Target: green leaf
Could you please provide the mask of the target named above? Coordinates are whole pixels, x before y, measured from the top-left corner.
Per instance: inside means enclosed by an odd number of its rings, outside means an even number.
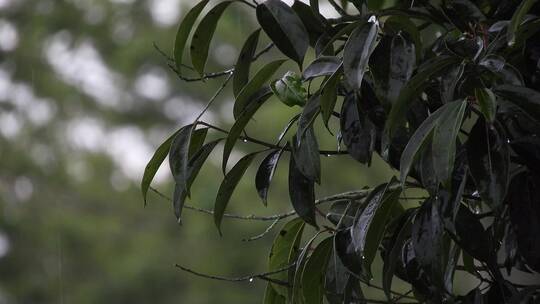
[[[343,53],[343,66],[345,78],[350,86],[355,90],[359,90],[360,89],[364,73],[368,65],[369,57],[376,45],[377,39],[377,35],[379,28],[378,21],[369,22],[359,27],[353,32],[351,34],[345,45]]]
[[[262,199],[264,205],[267,206],[267,196],[269,187],[280,158],[284,150],[285,149],[277,149],[270,153],[261,163],[258,169],[255,180],[256,187],[260,198]]]
[[[300,218],[295,218],[284,225],[274,240],[269,256],[268,269],[269,272],[276,271],[292,265],[295,261],[299,250],[299,246],[304,228],[305,224]],[[273,283],[270,284],[276,292],[278,294],[284,297],[288,297],[288,288],[284,286]],[[289,282],[289,271],[284,271],[269,276],[273,279],[286,282]]]
[[[320,112],[320,94],[313,94],[307,102],[303,109],[303,110],[298,121],[297,138],[297,142],[299,145],[302,139],[303,141],[303,137],[307,129],[312,127],[314,122],[316,118]]]
[[[297,166],[294,157],[291,156],[289,166],[289,176],[288,180],[289,188],[289,195],[293,208],[300,218],[312,226],[317,227],[315,209],[315,202],[314,181],[304,176]]]
[[[154,154],[146,166],[141,183],[141,189],[145,206],[147,203],[147,193],[151,183],[160,166],[163,162],[166,157],[169,153],[170,147],[173,140],[178,133],[177,131],[158,147]]]
[[[340,128],[343,142],[347,147],[348,154],[356,160],[364,164],[370,164],[377,137],[377,131],[375,126],[364,113],[359,112],[358,99],[355,94],[351,94],[346,96],[342,106],[340,120]]]
[[[320,54],[327,54],[328,51],[333,49],[333,43],[344,36],[348,36],[349,35],[362,24],[359,20],[358,22],[354,22],[347,25],[342,28],[325,43],[324,45],[325,46],[320,48]],[[333,55],[333,50],[332,52]]]
[[[221,236],[222,235],[221,224],[225,210],[233,193],[234,190],[254,158],[259,152],[255,152],[247,155],[240,159],[237,163],[225,176],[219,188],[216,198],[214,209],[214,221],[217,228]]]
[[[236,142],[240,136],[242,132],[250,120],[263,103],[271,96],[271,91],[268,87],[264,87],[250,97],[251,101],[248,101],[245,109],[237,118],[230,130],[225,143],[223,154],[222,168],[223,172],[226,172],[226,168],[229,157]]]
[[[402,153],[400,163],[400,179],[403,186],[404,184],[414,161],[417,156],[420,149],[435,127],[441,114],[445,111],[445,105],[435,112],[427,117],[417,129],[411,137]]]
[[[181,219],[182,211],[185,201],[187,197],[187,193],[186,189],[190,189],[192,185],[200,170],[210,154],[214,150],[215,146],[224,138],[221,138],[210,142],[202,146],[190,159],[188,165],[188,172],[187,181],[186,185],[175,183],[175,188],[173,196],[173,208],[178,222],[181,223]]]
[[[384,23],[385,28],[391,27],[397,34],[401,31],[405,32],[410,38],[413,42],[415,46],[414,48],[415,52],[415,58],[418,62],[422,57],[422,52],[423,48],[422,37],[419,30],[417,25],[413,22],[412,22],[410,18],[403,16],[391,16],[386,19]]]
[[[320,105],[321,115],[324,124],[328,129],[328,123],[333,113],[334,109],[337,99],[337,88],[340,81],[341,76],[343,72],[340,65],[336,71],[325,81],[321,87]]]
[[[183,55],[186,43],[188,39],[189,34],[197,18],[200,14],[209,1],[210,0],[203,0],[191,9],[186,15],[180,25],[177,32],[173,51],[176,67],[179,73],[181,72],[182,62]]]
[[[450,65],[458,62],[459,58],[446,56],[440,56],[423,64],[419,69],[417,74],[413,76],[407,84],[402,89],[395,103],[393,104],[385,124],[385,132],[383,136],[382,150],[384,155],[393,136],[396,129],[403,123],[409,104],[413,102],[423,89],[429,82],[428,80],[444,70]]]
[[[268,283],[266,287],[265,292],[263,303],[264,304],[286,304],[286,298],[282,296],[279,295],[273,288],[271,283]]]
[[[302,272],[306,263],[308,256],[308,252],[312,251],[312,244],[320,234],[325,233],[322,231],[318,231],[314,236],[309,239],[298,256],[295,267],[294,274],[294,279],[292,285],[292,290],[290,294],[290,299],[289,299],[291,303],[297,303],[297,301],[303,304],[302,289]]]
[[[181,128],[178,133],[173,140],[170,147],[169,156],[169,161],[170,169],[174,178],[175,182],[180,185],[183,185],[184,189],[188,189],[187,185],[188,169],[189,155],[191,138],[195,128],[197,125],[191,124]],[[187,191],[188,197],[189,195],[189,191]]]
[[[383,280],[382,278],[383,289],[389,301],[393,298],[391,293],[393,277],[396,269],[397,263],[401,262],[402,256],[402,252],[408,238],[410,237],[412,224],[414,218],[415,212],[408,212],[403,215],[404,222],[399,225],[395,232],[391,242],[392,246],[387,252],[384,260],[383,269]]]
[[[260,28],[250,35],[244,44],[237,60],[235,67],[233,79],[233,92],[236,97],[247,83],[248,83],[251,64],[256,51],[259,39],[260,33]]]
[[[304,80],[309,80],[313,79],[317,77],[334,75],[341,65],[341,61],[338,57],[332,56],[321,56],[315,60],[304,70],[303,75]]]
[[[311,304],[322,304],[325,291],[324,282],[326,269],[333,250],[333,237],[328,237],[319,244],[314,250],[312,254],[307,261],[302,273],[302,289],[305,302]]]
[[[191,58],[194,69],[199,73],[201,77],[204,75],[204,71],[209,51],[210,44],[216,29],[219,20],[225,9],[233,2],[229,1],[225,1],[218,4],[210,10],[207,14],[201,21],[193,35],[190,50],[191,48]]]
[[[466,65],[464,60],[459,66],[455,66],[450,69],[449,72],[441,77],[441,85],[440,83],[441,91],[441,99],[443,103],[447,103],[454,100],[455,92],[457,85],[463,74]]]
[[[490,89],[486,88],[475,88],[475,96],[478,103],[481,111],[485,119],[490,123],[494,123],[497,108],[496,99],[494,93]]]
[[[511,46],[515,44],[516,40],[516,33],[519,27],[523,21],[526,14],[532,7],[536,2],[536,0],[523,0],[512,16],[507,32],[507,37],[508,45]]]
[[[366,275],[371,279],[371,266],[383,237],[391,212],[398,200],[401,193],[401,188],[395,189],[390,189],[396,181],[394,177],[390,183],[381,185],[373,190],[366,199],[367,206],[357,217],[354,222],[351,232],[352,241],[356,250],[362,258],[362,268]]]
[[[503,127],[496,123],[490,126],[486,125],[483,119],[478,119],[477,122],[470,132],[467,143],[467,154],[469,162],[470,171],[479,193],[483,201],[493,209],[501,207],[506,194],[510,177],[510,150]]]
[[[502,85],[495,88],[494,91],[495,94],[500,97],[504,100],[513,104],[523,110],[523,112],[529,115],[536,120],[540,122],[540,92],[530,89],[526,87],[511,85]]]
[[[277,80],[271,84],[271,88],[274,93],[278,98],[281,101],[285,104],[290,107],[297,105],[302,106],[306,103],[307,95],[307,91],[303,86],[301,77],[294,72],[288,71],[282,78]]]
[[[304,25],[293,9],[283,2],[279,0],[267,0],[257,6],[256,13],[258,21],[264,31],[275,44],[282,53],[296,62],[301,66],[309,44],[308,34]]]
[[[295,1],[292,6],[292,8],[300,19],[301,19],[308,33],[310,45],[313,46],[315,45],[319,37],[326,32],[327,27],[330,28],[330,26],[325,18],[317,12],[316,12],[308,5],[300,1]]]
[[[390,61],[388,80],[388,99],[392,105],[398,97],[404,85],[407,84],[411,77],[415,66],[416,58],[414,44],[405,39],[402,35],[396,35],[392,40],[391,46]]]
[[[270,78],[286,60],[276,60],[265,65],[243,88],[238,94],[236,98],[233,110],[234,117],[238,118],[241,113],[246,109],[250,100],[254,94],[261,89],[261,88]]]
[[[456,151],[456,141],[463,119],[467,103],[465,100],[447,103],[444,107],[444,111],[439,118],[433,135],[432,150],[434,170],[439,182],[441,182],[445,185],[449,185],[451,176],[453,171]]]
[[[317,139],[312,126],[306,129],[301,141],[295,137],[293,137],[292,155],[295,159],[296,165],[302,174],[307,178],[320,184],[321,170],[320,161],[320,157]]]

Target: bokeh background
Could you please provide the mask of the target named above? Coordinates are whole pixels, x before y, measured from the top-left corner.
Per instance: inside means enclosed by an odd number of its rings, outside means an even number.
[[[264,287],[262,282],[228,283],[210,281],[178,271],[173,264],[179,263],[207,273],[235,276],[264,271],[273,234],[255,242],[245,243],[241,239],[261,233],[267,224],[225,220],[224,237],[220,238],[209,216],[185,210],[183,227],[176,224],[171,204],[153,193],[149,193],[149,204],[144,208],[139,186],[145,164],[159,144],[180,126],[190,122],[221,83],[220,79],[188,84],[181,81],[167,68],[167,60],[153,47],[154,43],[170,55],[178,22],[196,0],[0,0],[0,303],[255,303],[260,301]],[[218,71],[231,67],[245,38],[254,28],[254,15],[246,5],[235,4],[231,6],[220,21],[210,56],[209,71]],[[375,159],[375,169],[369,170],[346,156],[324,158],[323,163],[323,187],[317,189],[319,195],[360,188],[386,180],[389,171]],[[250,169],[232,199],[229,211],[241,214],[269,214],[290,209],[286,189],[286,161],[282,162],[270,191],[269,208],[264,208],[257,197],[253,183],[254,168]],[[274,141],[285,122],[300,109],[288,108],[271,99],[252,123],[253,134]],[[194,186],[192,205],[211,209],[222,175],[219,165],[220,154],[218,149],[204,168]],[[232,95],[229,87],[204,119],[225,127],[232,123]],[[171,179],[165,164],[155,179],[154,186],[167,195],[171,193]],[[240,143],[231,163],[254,146]],[[324,132],[323,146],[335,148],[335,138]],[[261,62],[280,55],[271,51]],[[335,14],[329,7],[322,7],[326,15]]]

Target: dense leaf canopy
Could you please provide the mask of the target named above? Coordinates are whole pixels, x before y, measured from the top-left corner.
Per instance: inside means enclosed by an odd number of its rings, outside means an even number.
[[[538,303],[540,287],[534,284],[519,284],[511,279],[514,272],[540,273],[540,141],[538,136],[540,129],[540,6],[533,1],[449,0],[445,1],[399,1],[384,6],[370,5],[362,0],[330,1],[341,17],[328,19],[319,12],[319,0],[311,0],[309,5],[296,0],[292,6],[278,0],[268,0],[261,3],[244,1],[220,2],[210,9],[196,29],[193,23],[208,1],[204,1],[193,8],[181,25],[175,43],[176,73],[198,73],[203,78],[226,77],[223,89],[232,78],[234,86],[234,124],[228,131],[198,119],[181,129],[160,147],[150,162],[142,184],[144,195],[167,149],[176,185],[174,207],[178,220],[191,185],[209,153],[221,139],[205,142],[206,133],[216,133],[225,138],[222,167],[225,175],[216,197],[214,219],[219,232],[232,193],[249,166],[261,159],[254,184],[263,202],[267,203],[268,190],[278,163],[288,157],[290,202],[294,212],[275,217],[275,223],[286,218],[292,218],[277,235],[269,257],[268,274],[256,278],[268,280],[264,303],[363,303],[375,301],[364,297],[361,288],[375,276],[372,263],[379,256],[383,259],[382,288],[389,302],[456,303]],[[396,177],[372,189],[365,189],[318,200],[315,194],[316,185],[321,183],[321,155],[347,155],[368,166],[376,155],[396,170]],[[220,16],[229,5],[249,5],[261,26],[247,38],[234,68],[220,73],[209,73],[204,70],[210,42]],[[261,107],[272,95],[297,111],[276,142],[267,142],[247,135],[248,124]],[[227,164],[238,140],[249,141],[261,148],[244,156],[232,167]],[[319,143],[320,131],[313,127],[318,118],[336,138],[336,150],[321,150]],[[454,286],[456,272],[465,272],[477,278],[478,286],[471,286],[467,294],[456,294]],[[252,76],[249,69],[254,61],[265,61],[260,55],[275,47],[280,53]],[[410,285],[410,293],[401,294],[393,289],[397,277]],[[191,67],[184,62],[183,55],[191,31]],[[420,198],[407,197],[407,189],[425,194]],[[266,48],[257,44],[264,39],[272,41]],[[284,66],[293,69],[279,74]],[[284,57],[294,65],[286,65]]]

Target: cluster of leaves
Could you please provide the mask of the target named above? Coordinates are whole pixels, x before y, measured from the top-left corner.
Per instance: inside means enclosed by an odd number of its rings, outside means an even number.
[[[360,283],[372,280],[371,265],[379,252],[383,261],[382,287],[390,302],[405,299],[431,303],[536,303],[540,297],[540,287],[515,284],[502,272],[540,272],[540,169],[540,60],[540,6],[533,1],[487,0],[399,1],[386,8],[374,8],[359,0],[330,2],[343,16],[330,20],[320,14],[318,0],[311,0],[309,5],[297,0],[291,7],[279,0],[269,0],[262,3],[238,1],[254,8],[260,28],[247,38],[234,68],[222,74],[233,80],[235,122],[229,132],[198,120],[182,128],[159,147],[146,170],[142,186],[145,197],[154,173],[168,154],[176,186],[173,199],[175,214],[179,220],[191,185],[209,154],[219,142],[224,141],[223,168],[225,176],[217,194],[213,216],[219,232],[226,207],[239,180],[259,154],[266,154],[259,166],[255,182],[259,194],[265,205],[272,176],[282,156],[289,155],[289,187],[291,204],[297,217],[286,223],[275,239],[269,258],[269,272],[291,266],[285,271],[272,275],[265,296],[265,303],[365,303]],[[370,165],[374,152],[399,172],[399,176],[353,199],[334,201],[324,218],[319,218],[314,188],[321,180],[320,156],[324,154],[349,155],[360,163]],[[183,63],[183,51],[196,19],[208,2],[204,0],[195,6],[182,21],[176,40],[174,53],[178,72],[187,66],[204,78],[209,45],[220,16],[231,1],[220,2],[210,10],[195,29],[191,44],[192,68]],[[298,112],[285,127],[277,143],[268,143],[242,135],[254,114],[273,94],[287,106],[298,108]],[[319,118],[330,131],[330,120],[339,120],[337,147],[342,141],[347,151],[320,151],[313,123]],[[262,31],[286,58],[271,61],[250,78],[250,64],[259,57],[256,52]],[[453,288],[455,271],[465,271],[478,278],[480,285],[465,295],[456,295]],[[263,146],[264,150],[246,154],[227,172],[228,159],[237,141],[242,139]],[[392,287],[394,276],[409,283],[414,295],[397,296]],[[401,193],[407,188],[423,189],[427,197],[412,205]],[[272,82],[273,76],[287,59],[297,62],[300,73],[290,71]],[[319,231],[302,245],[305,224],[315,227]],[[205,142],[208,130],[222,132],[227,137]],[[316,58],[303,68],[307,50]],[[284,145],[283,140],[295,125],[297,130]]]

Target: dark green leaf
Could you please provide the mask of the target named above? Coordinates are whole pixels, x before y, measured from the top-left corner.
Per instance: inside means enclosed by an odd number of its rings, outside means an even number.
[[[498,124],[487,126],[483,119],[479,119],[471,131],[467,143],[467,148],[470,171],[481,197],[491,208],[496,209],[501,206],[506,193],[509,180],[509,150],[507,140],[504,132]]]
[[[397,16],[392,16],[385,20],[384,24],[385,28],[392,28],[394,32],[398,33],[401,31],[405,32],[410,38],[414,44],[415,58],[418,62],[422,57],[422,52],[423,48],[422,37],[418,27],[411,19],[404,16],[399,16],[395,15]]]
[[[321,87],[321,95],[320,99],[321,115],[324,124],[328,129],[328,122],[331,117],[332,116],[337,99],[337,93],[338,87],[342,73],[342,69],[338,68],[323,84]]]
[[[421,92],[424,87],[433,76],[441,72],[450,65],[456,63],[459,59],[456,57],[451,57],[441,56],[427,62],[420,67],[417,74],[413,76],[409,82],[405,85],[395,103],[393,104],[385,126],[385,133],[383,139],[383,155],[393,136],[396,129],[403,123],[408,107],[416,98]]]
[[[243,88],[249,81],[249,74],[252,61],[256,51],[259,39],[260,33],[260,28],[250,35],[244,44],[237,60],[235,67],[233,79],[233,92],[236,97]]]
[[[368,65],[369,57],[376,45],[377,41],[377,35],[379,28],[377,20],[367,23],[359,27],[353,32],[351,34],[345,45],[343,53],[343,66],[345,78],[350,86],[355,90],[359,90],[360,89],[364,73]]]
[[[516,41],[516,33],[519,27],[522,23],[526,14],[532,7],[535,4],[536,0],[523,0],[512,16],[507,32],[507,41],[510,46],[514,45]]]
[[[304,80],[310,80],[317,77],[324,76],[328,76],[333,74],[337,71],[341,64],[341,60],[334,56],[321,56],[315,60],[304,70],[303,75]]]
[[[503,99],[515,105],[527,113],[532,117],[538,121],[540,121],[540,92],[525,87],[510,85],[502,85],[494,88],[494,93]]]
[[[194,33],[190,49],[191,51],[191,58],[194,69],[202,76],[203,76],[211,41],[215,32],[219,20],[225,9],[233,2],[229,1],[225,1],[218,4],[208,12],[206,16],[201,21]]]
[[[314,250],[312,254],[307,261],[302,273],[302,287],[304,299],[306,303],[315,304],[323,304],[324,289],[324,281],[326,269],[333,250],[333,238],[329,237],[321,242]]]
[[[443,106],[435,112],[427,117],[421,125],[417,129],[408,142],[401,156],[400,167],[400,179],[402,184],[404,184],[414,161],[417,156],[420,149],[428,138],[436,126],[441,114],[445,112],[448,106]]]
[[[262,161],[257,172],[255,181],[257,190],[260,198],[261,198],[265,206],[267,205],[267,196],[269,187],[281,155],[284,150],[280,149],[272,152]]]
[[[441,99],[443,103],[447,103],[455,100],[455,93],[457,85],[463,74],[465,69],[464,61],[461,65],[456,65],[450,69],[448,73],[442,76],[441,83],[440,82],[441,89]]]
[[[481,111],[487,121],[491,123],[495,120],[495,116],[497,107],[495,96],[491,90],[487,88],[475,88],[475,96],[478,103]]]
[[[491,254],[491,247],[489,235],[484,228],[481,223],[469,209],[463,205],[460,205],[455,222],[456,235],[458,238],[458,243],[463,250],[476,259],[483,262],[488,262]]]
[[[334,239],[335,252],[338,257],[340,262],[346,267],[348,271],[358,276],[364,276],[365,274],[363,270],[362,257],[358,250],[356,250],[355,246],[352,240],[351,233],[352,227],[347,229],[343,229],[336,232]]]
[[[179,73],[181,72],[182,64],[182,60],[185,47],[190,32],[197,18],[200,14],[209,1],[210,0],[203,0],[191,9],[186,15],[180,25],[177,32],[174,47],[174,56],[176,67]]]
[[[326,23],[325,25],[326,20],[323,16],[316,12],[308,5],[300,1],[295,1],[292,6],[292,8],[296,13],[301,20],[308,33],[310,43],[311,47],[315,45],[317,40],[326,30]]]
[[[190,159],[188,165],[188,173],[187,184],[186,186],[176,183],[173,198],[173,208],[176,216],[179,223],[181,223],[181,216],[184,203],[187,197],[187,192],[185,186],[189,190],[194,181],[203,165],[212,151],[213,151],[215,147],[222,139],[217,139],[202,146]]]
[[[276,60],[265,65],[243,88],[238,94],[236,98],[233,110],[234,117],[238,118],[241,113],[245,110],[253,96],[259,91],[260,91],[262,86],[267,82],[278,69],[286,60]]]
[[[446,238],[444,234],[444,229],[443,224],[436,207],[434,204],[439,202],[435,199],[431,198],[424,202],[416,217],[412,227],[412,242],[416,258],[422,269],[426,271],[432,282],[437,288],[443,288],[444,284],[444,273],[446,266]]]
[[[178,132],[176,132],[172,135],[164,142],[159,146],[150,160],[146,166],[141,183],[141,189],[145,206],[147,202],[146,196],[151,183],[160,166],[163,162],[166,157],[169,153],[171,144],[173,140],[176,136]]]
[[[392,211],[396,204],[401,193],[401,188],[397,189],[390,189],[394,184],[395,178],[390,183],[381,185],[374,189],[366,199],[367,207],[360,213],[358,213],[351,231],[352,242],[362,258],[363,272],[371,279],[371,266],[383,237],[386,228],[386,224]]]
[[[268,283],[265,290],[265,296],[264,294],[263,304],[286,304],[286,298],[278,294],[274,289],[271,283]]]
[[[359,113],[358,102],[355,94],[351,94],[346,97],[342,106],[340,121],[341,134],[344,143],[347,147],[348,154],[358,161],[364,164],[370,164],[373,150],[374,150],[376,142],[376,128],[375,126],[364,113]]]
[[[196,126],[197,125],[190,124],[180,129],[171,144],[169,154],[169,162],[170,168],[176,184],[183,185],[184,189],[188,189],[187,186],[188,168],[190,144],[192,135]],[[189,195],[189,191],[187,191],[188,197]]]
[[[411,234],[411,228],[412,224],[415,214],[414,212],[407,212],[402,216],[402,220],[400,220],[400,225],[395,229],[394,236],[391,243],[392,247],[387,252],[384,260],[383,269],[383,278],[382,282],[384,291],[388,299],[391,300],[392,298],[391,290],[393,277],[398,263],[401,261],[402,257],[401,257],[403,248],[407,240]]]
[[[319,49],[318,55],[324,54],[328,55],[327,54],[331,49],[332,51],[332,56],[333,54],[333,43],[339,39],[346,35],[350,35],[352,31],[353,31],[358,28],[361,23],[360,21],[357,22],[351,23],[345,26],[339,30],[336,34],[326,41],[326,39],[324,39],[324,41],[319,40],[320,43],[325,42],[325,44],[315,49]],[[322,38],[325,36],[321,37]]]
[[[444,106],[444,112],[441,113],[434,131],[432,146],[433,161],[435,173],[439,181],[446,185],[449,185],[451,176],[453,170],[456,151],[456,144],[457,136],[461,127],[466,107],[467,107],[467,103],[464,99],[463,101],[456,101],[448,103]]]
[[[410,80],[416,61],[415,48],[414,44],[407,40],[401,35],[397,35],[392,38],[388,82],[388,93],[387,98],[392,105],[398,97],[404,85]]]
[[[240,159],[234,167],[225,175],[224,179],[221,184],[217,194],[214,209],[214,221],[217,228],[221,236],[222,233],[221,228],[221,224],[224,213],[227,206],[235,188],[258,152],[256,152],[247,155]]]
[[[293,141],[292,154],[295,160],[296,166],[305,177],[315,182],[320,183],[321,177],[321,172],[320,157],[317,140],[314,131],[312,127],[309,127],[305,132],[300,143],[294,136]]]
[[[301,77],[296,74],[296,73],[289,71],[282,78],[277,80],[271,84],[271,88],[275,95],[285,104],[290,107],[297,105],[302,106],[306,103],[307,95],[307,91],[303,86]]]
[[[298,121],[298,127],[296,137],[297,135],[298,145],[303,139],[304,135],[308,129],[312,127],[314,122],[316,118],[320,112],[320,95],[315,94],[309,99],[304,107],[300,117]]]
[[[317,227],[315,209],[316,208],[315,204],[314,181],[306,178],[298,168],[293,157],[291,157],[289,167],[289,196],[293,207],[297,214],[301,218],[307,223],[316,227]]]
[[[294,277],[292,289],[290,293],[289,302],[294,303],[298,301],[302,303],[303,302],[302,291],[303,286],[302,285],[302,273],[308,257],[308,253],[313,250],[311,246],[318,236],[324,232],[319,230],[304,246],[297,259],[294,272]]]
[[[293,9],[283,2],[279,0],[267,0],[257,6],[256,15],[259,23],[265,32],[275,44],[279,50],[287,56],[295,61],[301,66],[309,44],[308,34],[304,25]]]
[[[240,136],[242,132],[250,120],[263,103],[271,96],[271,91],[269,87],[264,87],[252,95],[248,101],[246,107],[244,111],[240,113],[237,119],[233,125],[230,130],[224,147],[223,156],[222,168],[224,173],[226,171],[226,167],[229,157],[236,142]]]
[[[304,228],[305,224],[300,218],[295,218],[284,225],[275,238],[269,255],[268,269],[270,272],[279,270],[292,265],[295,261],[299,250],[299,246]],[[285,297],[288,297],[288,288],[284,286],[273,283],[271,285],[278,295]],[[273,279],[286,282],[289,282],[289,272],[284,271],[269,276]]]

